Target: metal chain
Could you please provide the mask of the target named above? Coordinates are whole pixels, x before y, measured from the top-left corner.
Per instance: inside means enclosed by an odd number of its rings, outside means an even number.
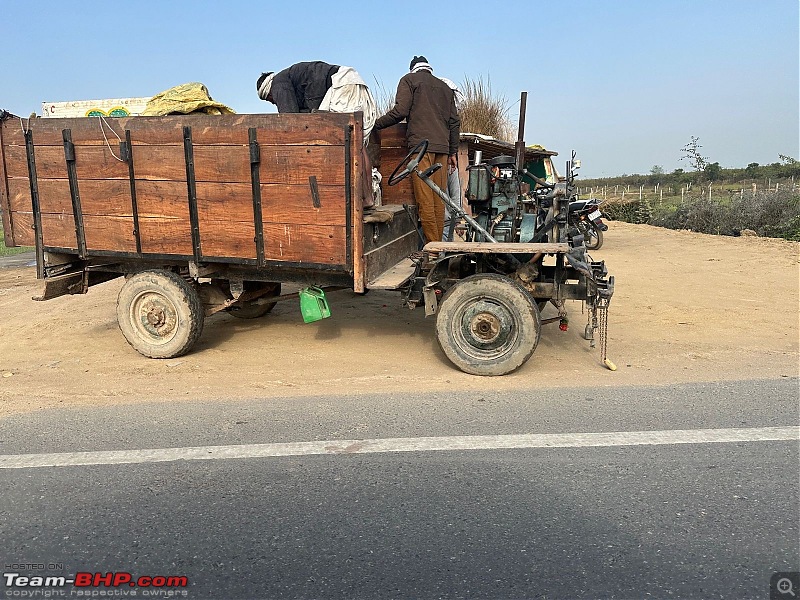
[[[599,310],[600,314],[600,324],[599,328],[601,356],[601,361],[605,363],[607,356],[608,330],[608,300],[600,300]]]

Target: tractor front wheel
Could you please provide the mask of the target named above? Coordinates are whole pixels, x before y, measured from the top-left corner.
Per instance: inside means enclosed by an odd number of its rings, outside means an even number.
[[[439,307],[436,325],[437,337],[442,350],[451,362],[464,372],[476,375],[497,376],[511,373],[523,365],[533,353],[538,343],[541,329],[541,319],[537,303],[524,288],[507,277],[493,274],[479,274],[467,278],[452,286],[445,295]]]

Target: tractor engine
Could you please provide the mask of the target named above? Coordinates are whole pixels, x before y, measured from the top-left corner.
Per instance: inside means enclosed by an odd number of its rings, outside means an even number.
[[[517,242],[514,221],[517,215],[517,204],[520,197],[520,184],[514,156],[501,155],[484,163],[480,163],[480,156],[476,156],[476,163],[468,167],[469,177],[466,197],[476,221],[499,242]],[[476,241],[482,241],[480,234],[476,234]]]

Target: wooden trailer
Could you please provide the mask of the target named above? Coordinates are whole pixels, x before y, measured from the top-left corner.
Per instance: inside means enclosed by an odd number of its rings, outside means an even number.
[[[351,284],[356,291],[364,292],[367,279],[374,274],[372,248],[365,248],[362,233],[362,197],[371,190],[362,153],[361,115],[322,114],[280,115],[183,116],[118,118],[32,119],[6,118],[1,128],[3,160],[0,164],[0,189],[7,245],[35,245],[39,253],[63,255],[97,266],[104,261],[177,261],[185,264],[253,267],[265,275],[279,267],[284,278],[287,270],[319,271],[320,283]],[[53,261],[39,260],[39,275],[50,285]]]

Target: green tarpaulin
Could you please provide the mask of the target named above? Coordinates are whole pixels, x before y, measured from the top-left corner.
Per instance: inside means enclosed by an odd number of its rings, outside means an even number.
[[[173,114],[187,114],[197,112],[213,115],[236,114],[233,110],[225,105],[215,101],[211,98],[205,85],[195,82],[180,85],[161,92],[150,99],[147,104],[142,116],[161,116]]]

